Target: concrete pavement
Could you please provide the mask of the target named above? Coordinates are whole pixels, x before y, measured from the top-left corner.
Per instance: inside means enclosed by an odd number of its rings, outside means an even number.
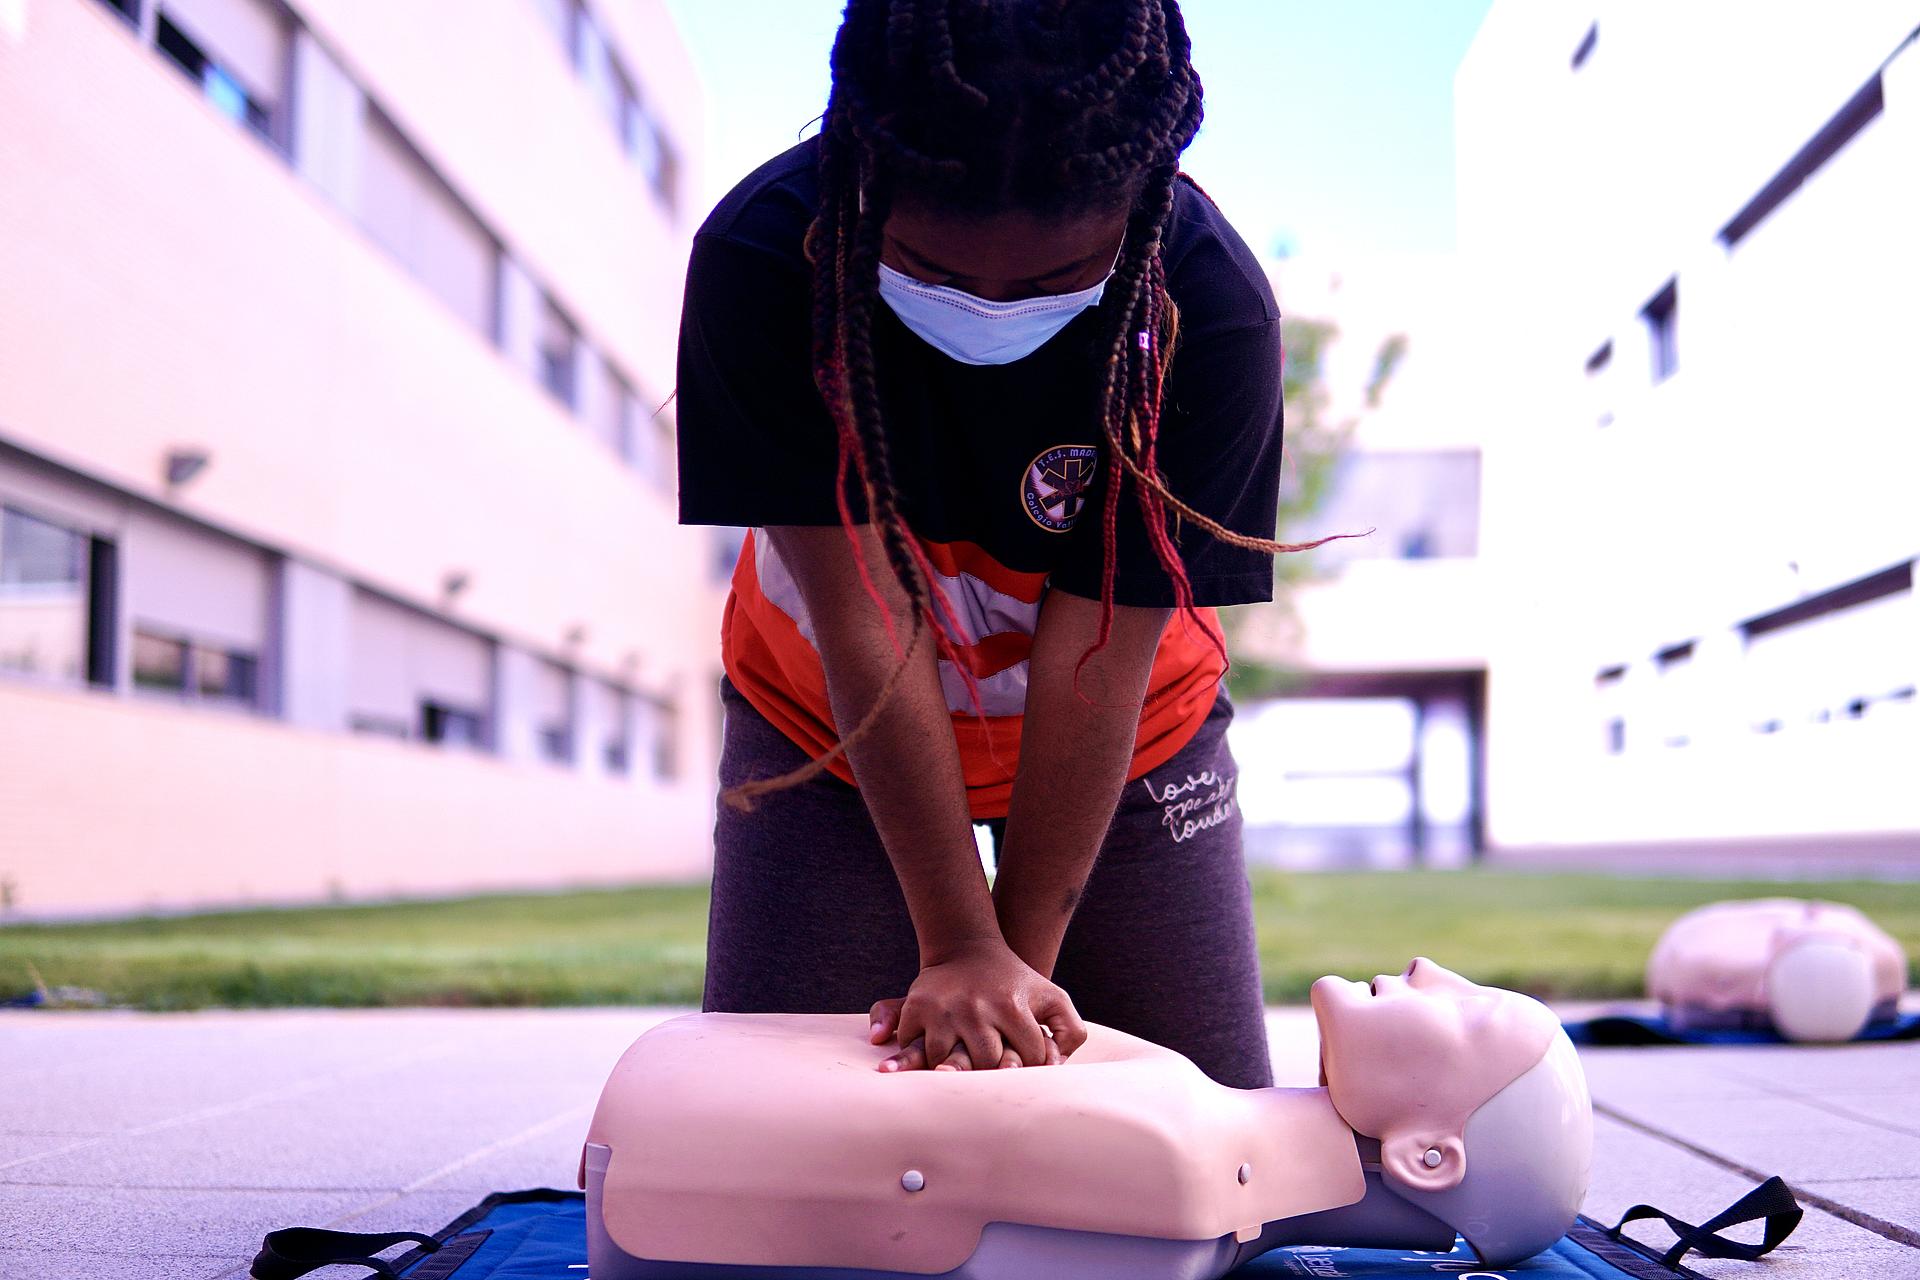
[[[294,1223],[364,1230],[437,1229],[492,1190],[571,1185],[589,1111],[612,1060],[664,1011],[598,1010],[485,1011],[0,1013],[0,1280],[86,1274],[92,1280],[199,1280],[242,1275],[265,1230]],[[1712,1277],[1920,1276],[1920,1044],[1836,1048],[1597,1050],[1584,1055],[1598,1110],[1595,1176],[1587,1212],[1604,1220],[1643,1200],[1696,1222],[1725,1206],[1764,1174],[1781,1173],[1814,1204],[1796,1236],[1766,1264],[1695,1262]],[[1309,1014],[1277,1009],[1269,1016],[1282,1083],[1312,1083],[1317,1055]]]

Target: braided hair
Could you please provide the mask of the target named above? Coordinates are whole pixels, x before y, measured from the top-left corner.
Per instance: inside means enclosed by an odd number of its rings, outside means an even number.
[[[1177,517],[1234,546],[1275,553],[1311,549],[1232,531],[1171,493],[1156,463],[1162,390],[1179,328],[1161,253],[1183,152],[1202,123],[1202,92],[1178,0],[848,0],[831,57],[832,86],[819,147],[819,202],[804,245],[812,273],[813,376],[837,430],[839,508],[862,581],[885,621],[899,663],[865,715],[828,753],[787,774],[735,787],[726,798],[739,805],[815,776],[875,723],[914,654],[929,635],[943,657],[955,658],[952,637],[962,633],[929,561],[901,512],[874,365],[873,330],[883,229],[897,197],[977,218],[1014,209],[1041,217],[1125,211],[1124,244],[1100,305],[1108,336],[1098,380],[1098,421],[1106,444],[1102,608],[1098,633],[1075,673],[1111,639],[1120,495],[1128,480],[1183,622],[1200,619],[1169,525]],[[890,571],[911,604],[904,642],[866,564],[848,495],[855,478]],[[955,661],[957,670],[979,702],[967,663]],[[1201,625],[1201,633],[1226,657],[1217,631]]]

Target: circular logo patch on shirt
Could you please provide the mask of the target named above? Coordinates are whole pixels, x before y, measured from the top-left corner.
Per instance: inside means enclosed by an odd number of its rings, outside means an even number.
[[[1096,473],[1098,451],[1094,446],[1062,445],[1046,449],[1032,461],[1022,477],[1022,501],[1027,514],[1041,528],[1054,532],[1069,530],[1088,501],[1087,495]]]

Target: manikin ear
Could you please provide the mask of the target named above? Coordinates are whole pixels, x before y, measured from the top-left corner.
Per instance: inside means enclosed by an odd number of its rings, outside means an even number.
[[[1381,1162],[1383,1169],[1402,1185],[1414,1190],[1439,1192],[1452,1189],[1463,1179],[1466,1169],[1464,1146],[1458,1135],[1439,1135],[1428,1133],[1404,1133],[1383,1139],[1381,1145]]]

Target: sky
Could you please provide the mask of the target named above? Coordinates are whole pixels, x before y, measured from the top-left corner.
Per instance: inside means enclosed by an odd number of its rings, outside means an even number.
[[[1206,94],[1206,120],[1184,167],[1213,196],[1255,251],[1336,258],[1450,251],[1454,243],[1452,78],[1491,0],[1186,0],[1184,8]],[[841,0],[667,0],[702,78],[707,119],[703,211],[753,168],[803,135],[826,102],[828,55]]]

